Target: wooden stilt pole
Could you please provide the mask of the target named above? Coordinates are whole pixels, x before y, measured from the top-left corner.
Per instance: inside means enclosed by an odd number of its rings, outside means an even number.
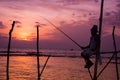
[[[109,64],[115,55],[116,68],[117,78],[117,80],[119,80],[118,65],[117,64],[117,53],[119,53],[119,51],[117,51],[116,46],[114,33],[115,27],[113,27],[113,32],[112,33],[113,39],[113,43],[115,51],[109,52],[107,53],[113,53],[113,54],[110,59],[100,72],[97,77],[99,77],[101,74]],[[103,51],[103,53],[104,53],[104,52]]]
[[[116,68],[117,80],[119,80],[119,76],[118,67],[118,63],[117,58],[118,60],[117,56],[117,52],[116,45],[114,32],[115,30],[115,25],[113,28],[113,34],[112,32],[113,38],[113,43],[115,51],[115,53],[114,51],[115,56]]]
[[[9,80],[9,60],[10,50],[11,42],[12,32],[14,28],[15,22],[14,20],[12,26],[12,27],[9,33],[9,40],[8,45],[7,56],[7,60],[6,73],[6,80]]]
[[[97,76],[98,64],[99,59],[100,55],[100,51],[101,41],[101,37],[102,25],[103,13],[104,0],[102,0],[101,3],[100,16],[99,21],[100,19],[99,24],[99,35],[100,37],[99,40],[100,38],[99,43],[99,49],[97,54],[96,55],[95,62],[94,73],[93,80],[97,80]]]
[[[39,58],[39,25],[37,25],[37,63],[38,75],[38,80],[40,80],[40,71]]]

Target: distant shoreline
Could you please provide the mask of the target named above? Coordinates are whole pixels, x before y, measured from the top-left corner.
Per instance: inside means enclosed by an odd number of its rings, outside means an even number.
[[[38,55],[41,57],[50,57],[48,56],[53,57],[63,57],[76,58],[81,58],[81,56],[71,56],[65,55],[67,56],[63,55],[40,55],[42,54]],[[11,54],[8,56],[37,56],[36,54],[29,54],[31,55],[25,54]],[[0,57],[5,56],[7,56],[7,54],[0,54]],[[111,57],[101,57],[104,58],[109,59]],[[90,58],[95,58],[93,57],[92,57]],[[120,59],[120,57],[117,58]]]
[[[67,53],[68,54],[62,53],[62,55],[60,51],[60,53],[61,54],[57,54],[53,52],[54,54],[51,54],[51,51],[50,53],[48,52],[39,52],[39,56],[48,57],[48,56],[53,57],[66,57],[77,58],[81,58],[81,55],[76,55],[76,52],[74,56],[74,52],[73,51],[72,55]],[[9,57],[10,56],[37,56],[37,52],[35,51],[10,51]],[[0,56],[7,56],[7,51],[6,51],[2,50],[4,51],[0,51]],[[114,51],[110,51],[108,52],[101,52],[101,54],[104,54],[102,55],[106,54],[110,54],[114,53]],[[102,56],[102,58],[109,58],[112,56],[104,56],[106,57]],[[120,52],[120,51],[117,51],[118,55]],[[118,56],[118,59],[120,59],[120,56]],[[57,52],[59,53],[59,51]],[[92,57],[94,57],[93,55]],[[72,52],[72,51],[71,50],[71,52]],[[47,53],[47,54],[46,55],[46,53]]]
[[[81,56],[71,56],[59,55],[42,55],[40,54],[39,56],[46,57],[50,56],[51,57],[66,57],[77,58],[81,58]],[[36,54],[31,55],[30,53],[30,55],[26,54],[11,54],[8,56],[38,56]],[[7,54],[0,54],[0,56],[7,56]]]

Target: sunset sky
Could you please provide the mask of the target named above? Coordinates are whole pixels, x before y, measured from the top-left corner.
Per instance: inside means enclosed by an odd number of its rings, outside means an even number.
[[[39,27],[40,33],[40,48],[51,49],[71,49],[71,48],[75,49],[79,49],[79,47],[77,46],[70,40],[56,29],[48,22],[43,18],[46,18],[58,27],[67,34],[78,43],[83,46],[87,45],[89,42],[90,32],[90,28],[95,24],[99,25],[100,6],[101,0],[0,0],[0,48],[7,48],[8,38],[8,34],[11,27],[11,25],[14,19],[16,22],[15,27],[13,31],[12,38],[12,48],[36,48],[36,27],[35,27],[39,22],[40,28]],[[102,41],[101,46],[103,50],[114,50],[113,45],[112,34],[112,30],[113,26],[116,26],[115,37],[116,37],[117,49],[120,50],[120,0],[105,0],[104,7],[103,23],[102,36]]]

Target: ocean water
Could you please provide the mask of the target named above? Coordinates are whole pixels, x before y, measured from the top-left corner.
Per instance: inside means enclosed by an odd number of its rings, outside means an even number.
[[[80,55],[79,51],[71,51],[51,50],[43,50],[43,54],[62,55],[62,56],[64,55],[66,57],[50,57],[46,67],[42,75],[41,76],[41,80],[91,80],[90,76],[87,69],[84,68],[84,66],[85,64],[83,59],[79,57],[68,57],[68,55],[76,56],[80,56]],[[10,65],[9,72],[10,80],[37,80],[37,57],[35,56],[10,56]],[[98,79],[99,80],[117,80],[116,77],[116,70],[114,60],[112,60],[112,61],[100,76]],[[5,56],[0,56],[0,80],[6,80],[6,61],[7,57]],[[40,59],[40,70],[42,69],[45,62],[47,58],[48,57],[42,56],[44,57],[39,57]],[[102,60],[103,64],[99,66],[98,72],[102,69],[109,59],[110,58],[103,58]],[[93,71],[94,67],[91,67],[91,72],[93,75]],[[120,63],[120,59],[118,59],[119,64]],[[27,54],[25,53],[18,53],[21,54]],[[92,61],[94,61],[94,58],[92,58]],[[117,65],[120,67],[120,64]],[[120,68],[119,71],[120,73]],[[25,52],[24,50],[23,52]],[[16,54],[18,54],[17,52]]]

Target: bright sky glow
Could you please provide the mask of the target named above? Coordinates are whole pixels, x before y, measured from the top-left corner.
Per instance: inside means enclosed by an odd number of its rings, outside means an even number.
[[[44,41],[45,40],[46,41],[53,40],[53,42],[55,41],[59,41],[63,42],[66,41],[64,36],[60,33],[48,22],[44,19],[41,17],[45,17],[58,27],[67,33],[73,38],[81,44],[83,43],[83,40],[87,42],[89,38],[85,38],[90,36],[89,31],[93,24],[98,24],[99,22],[99,16],[100,6],[101,0],[0,0],[0,36],[3,37],[8,37],[8,34],[11,27],[12,21],[14,20],[17,22],[14,29],[13,35],[14,39],[18,40],[31,41],[35,41],[36,35],[36,26],[35,28],[36,22],[39,22],[41,27],[40,28],[40,39]],[[118,0],[105,0],[104,6],[103,31],[103,36],[106,36],[111,35],[111,30],[114,24],[118,29],[115,34],[120,37],[119,29],[120,27],[120,1]],[[80,35],[81,37],[79,38],[75,35]]]

